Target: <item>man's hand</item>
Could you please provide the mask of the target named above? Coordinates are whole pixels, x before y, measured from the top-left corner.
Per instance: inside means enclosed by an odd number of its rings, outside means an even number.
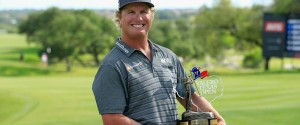
[[[204,97],[200,96],[195,93],[192,94],[192,99],[195,105],[201,109],[202,111],[209,112],[213,112],[214,116],[216,117],[218,121],[218,125],[226,125],[226,123],[224,119],[217,111]]]
[[[222,119],[223,120],[218,119],[218,125],[226,125],[225,121]]]

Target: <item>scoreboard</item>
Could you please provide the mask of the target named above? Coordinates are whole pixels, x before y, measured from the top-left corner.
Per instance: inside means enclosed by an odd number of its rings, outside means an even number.
[[[287,19],[287,23],[286,26],[287,24],[286,39],[286,47],[287,51],[296,51],[300,52],[300,17],[295,16],[297,15],[293,15],[288,18],[290,19]]]
[[[267,58],[274,56],[275,57],[294,57],[299,58],[300,56],[300,14],[279,14],[265,13],[263,19],[263,30],[262,34],[263,38],[263,56]]]

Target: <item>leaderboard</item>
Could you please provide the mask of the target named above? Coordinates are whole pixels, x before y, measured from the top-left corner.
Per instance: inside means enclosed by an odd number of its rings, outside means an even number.
[[[286,34],[286,49],[287,51],[291,51],[300,52],[300,18],[296,19],[298,18],[289,18],[288,20],[287,18],[286,27],[287,25]]]

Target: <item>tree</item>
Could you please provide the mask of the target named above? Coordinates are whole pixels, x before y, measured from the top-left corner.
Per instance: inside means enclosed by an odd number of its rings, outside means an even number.
[[[28,42],[35,42],[41,45],[43,50],[49,47],[52,49],[49,59],[53,61],[56,60],[60,61],[64,59],[66,62],[66,70],[69,71],[71,70],[71,63],[70,59],[73,55],[77,60],[80,55],[86,53],[93,53],[95,62],[99,63],[98,57],[98,53],[103,52],[109,46],[111,46],[110,42],[105,41],[115,41],[110,39],[116,35],[111,25],[106,24],[107,20],[101,18],[97,15],[90,11],[86,10],[73,11],[69,10],[61,10],[57,8],[51,8],[43,12],[37,13],[30,15],[28,19],[20,25],[20,32],[25,33],[28,37]],[[100,51],[93,51],[93,49],[100,49]]]
[[[96,66],[100,63],[99,56],[100,53],[104,53],[109,51],[115,43],[115,38],[116,38],[118,34],[116,26],[115,26],[111,20],[105,17],[102,17],[95,13],[91,11],[87,10],[77,10],[79,11],[75,11],[76,16],[81,17],[83,17],[84,21],[87,26],[83,29],[80,30],[85,32],[83,34],[82,32],[82,37],[81,37],[83,41],[86,41],[84,46],[81,50],[77,52],[77,55],[81,53],[88,53],[92,55]]]
[[[224,50],[228,47],[227,43],[228,42],[221,38],[223,38],[229,35],[230,37],[230,33],[235,27],[236,9],[231,5],[230,0],[220,0],[218,4],[216,4],[216,6],[212,8],[201,9],[201,13],[200,11],[196,16],[195,21],[195,26],[194,35],[196,39],[195,44],[198,45],[197,48],[193,48],[198,52],[195,53],[197,53],[196,57],[202,57],[208,56],[221,59],[223,56]],[[230,41],[233,42],[235,41]]]
[[[274,2],[272,6],[272,11],[276,12],[277,13],[285,13],[289,14],[294,13],[300,13],[300,1],[298,0],[274,0]]]
[[[65,59],[66,61],[67,67],[67,71],[71,71],[71,66],[69,56],[73,53],[75,46],[76,48],[72,32],[69,32],[70,28],[71,28],[75,21],[75,17],[66,11],[59,10],[58,8],[51,8],[44,12],[35,13],[29,16],[28,20],[24,22],[20,25],[20,32],[22,33],[26,33],[29,42],[35,42],[41,45],[42,47],[42,51],[45,51],[48,47],[52,49],[51,53],[48,57],[52,60],[58,59],[59,60]]]
[[[262,38],[261,34],[262,30],[262,18],[264,10],[264,7],[262,6],[256,5],[251,8],[247,9],[249,8],[238,9],[240,16],[237,16],[235,20],[235,27],[232,31],[231,29],[231,34],[235,37],[237,41],[236,46],[237,44],[236,48],[239,50],[242,50],[247,51],[252,49],[253,48],[258,47],[262,47]]]
[[[180,38],[178,42],[179,43],[173,44],[173,47],[176,53],[180,56],[186,58],[190,58],[195,57],[196,53],[195,49],[197,49],[197,45],[196,45],[194,41],[193,30],[193,23],[191,19],[189,18],[180,18],[176,20],[175,21],[176,30],[180,33],[177,35],[180,35]],[[194,48],[195,46],[196,48]]]
[[[232,49],[244,51],[248,51],[258,46],[261,47],[262,43],[261,36],[263,7],[261,6],[255,6],[251,8],[237,8],[232,6],[229,0],[220,0],[214,7],[210,8],[203,9],[196,15],[195,22],[195,29],[194,33],[197,40],[197,44],[201,45],[202,48],[197,50],[198,55],[205,55],[219,59],[222,59],[224,56],[224,51],[228,49]]]

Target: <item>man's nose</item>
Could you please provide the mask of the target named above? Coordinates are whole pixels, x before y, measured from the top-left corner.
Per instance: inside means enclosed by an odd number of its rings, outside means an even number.
[[[138,13],[137,15],[136,13],[136,18],[140,20],[143,20],[142,15],[143,14]]]

